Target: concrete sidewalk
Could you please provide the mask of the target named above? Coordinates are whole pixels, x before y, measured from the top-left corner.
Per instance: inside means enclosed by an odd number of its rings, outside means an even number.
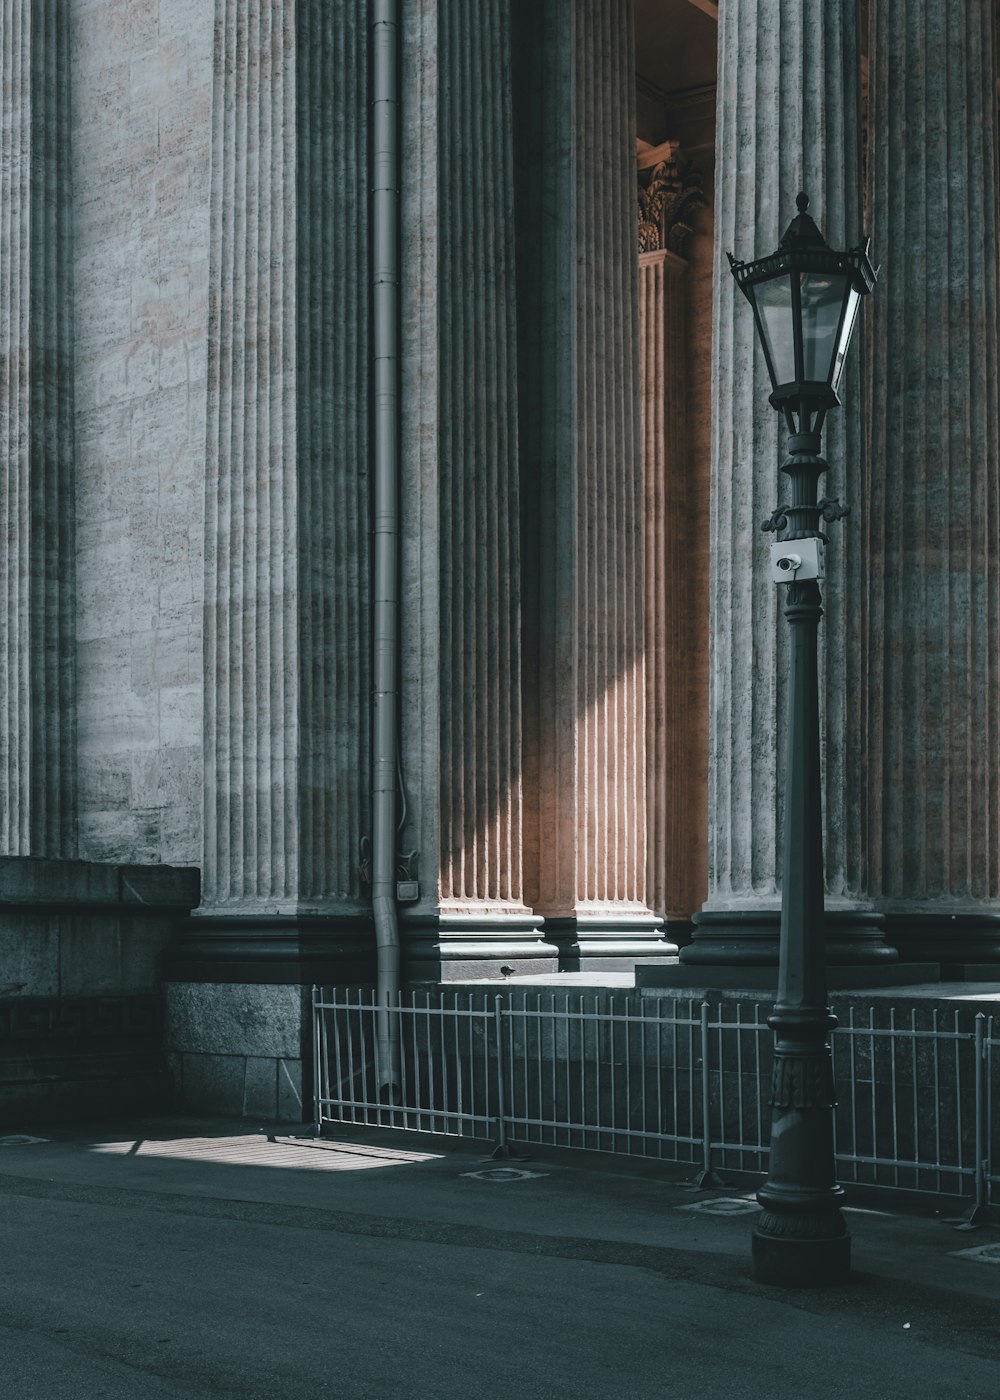
[[[699,1192],[660,1166],[542,1148],[516,1163],[497,1164],[475,1147],[388,1133],[352,1132],[332,1141],[248,1132],[246,1125],[162,1118],[143,1123],[29,1130],[40,1141],[0,1144],[1,1242],[7,1266],[0,1323],[0,1394],[35,1399],[230,1395],[244,1397],[507,1397],[731,1397],[936,1397],[992,1400],[1000,1396],[1000,1228],[966,1231],[937,1219],[873,1210],[849,1210],[855,1277],[848,1287],[793,1292],[759,1287],[750,1279],[749,1252],[755,1205],[745,1189]]]

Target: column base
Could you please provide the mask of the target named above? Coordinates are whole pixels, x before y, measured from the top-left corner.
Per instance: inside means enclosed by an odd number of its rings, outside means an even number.
[[[942,980],[995,980],[1000,972],[1000,913],[963,912],[949,913],[945,910],[929,912],[898,911],[887,909],[884,916],[889,934],[903,956],[915,960],[931,960],[940,963]]]
[[[777,967],[779,954],[780,909],[767,910],[704,910],[693,915],[694,935],[691,943],[680,951],[680,963],[686,967]],[[898,962],[899,952],[885,941],[886,921],[883,915],[872,910],[827,910],[825,915],[827,966],[881,966]]]
[[[508,912],[464,910],[460,912],[444,910],[425,913],[409,912],[401,916],[403,975],[407,982],[454,982],[500,975],[503,968],[519,976],[558,971],[559,950],[542,929],[542,919],[524,908]]]
[[[670,940],[660,917],[640,907],[636,908],[579,911],[570,916],[545,918],[545,932],[559,948],[559,972],[630,971],[637,965],[675,963],[679,946]]]
[[[840,1216],[788,1215],[765,1211],[753,1233],[752,1250],[753,1276],[761,1284],[794,1287],[832,1286],[848,1282],[850,1277],[851,1238]]]
[[[314,910],[295,912],[213,911],[197,912],[185,921],[164,959],[164,976],[167,981],[235,984],[244,983],[287,985],[371,983],[375,977],[375,941],[371,910],[360,907],[346,911],[319,913]]]

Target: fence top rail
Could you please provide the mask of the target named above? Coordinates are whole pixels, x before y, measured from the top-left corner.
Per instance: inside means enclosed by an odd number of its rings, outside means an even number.
[[[527,992],[536,999],[534,1004],[508,1004],[493,990],[469,992],[461,999],[445,1001],[441,988],[402,994],[385,1008],[376,1002],[371,989],[348,989],[313,987],[313,1008],[318,1011],[373,1012],[384,1008],[395,1014],[432,1018],[481,1019],[499,1014],[505,1019],[528,1021],[597,1021],[614,1025],[696,1027],[705,1023],[710,1031],[766,1032],[770,1003],[735,1002],[732,1006],[714,1005],[694,998],[672,1001],[667,1009],[660,1001],[640,1004],[638,1008],[608,1006],[596,995],[567,992],[543,1002],[541,998],[549,993]],[[976,1031],[957,1027],[958,1010],[952,1025],[917,1026],[913,1023],[873,1025],[875,1007],[868,1007],[868,1024],[853,1019],[840,1022],[832,1033],[838,1039],[861,1037],[899,1039],[973,1041]],[[986,1017],[984,1044],[991,1049],[1000,1044],[1000,1033],[995,1029],[993,1016]]]
[[[315,1010],[375,1012],[380,1009],[403,1015],[445,1018],[491,1018],[498,1010],[504,1018],[528,1021],[591,1021],[640,1026],[656,1025],[694,1027],[703,1024],[702,1007],[710,1008],[706,1023],[710,1030],[765,1032],[769,1027],[761,1012],[769,1012],[770,1007],[761,1003],[736,1003],[732,1015],[720,1014],[720,1008],[692,1001],[682,1012],[677,1003],[666,1015],[657,1003],[653,1009],[610,1008],[580,995],[546,1004],[509,1005],[495,993],[473,993],[468,1001],[453,1003],[432,1000],[430,991],[424,1004],[405,997],[384,1007],[363,992],[353,995],[315,988],[313,1006]],[[855,1022],[840,1022],[833,1032],[836,1038],[857,1037],[969,1041],[975,1040],[975,1031],[939,1025],[933,1026],[859,1024]],[[983,1043],[991,1047],[1000,1044],[1000,1035],[995,1032],[989,1017]]]
[[[391,1015],[432,1017],[441,1018],[491,1019],[494,1014],[493,1006],[473,1007],[428,1007],[393,1004],[386,1006],[372,1001],[362,1002],[317,1001],[313,1007],[319,1011],[325,1010],[359,1012],[374,1014],[380,1011],[388,1011]]]
[[[875,1026],[839,1025],[832,1034],[837,1037],[876,1037],[907,1039],[916,1039],[970,1041],[975,1041],[975,1032],[923,1027],[896,1027],[888,1028]]]
[[[314,1010],[373,1013],[386,1009],[391,1015],[444,1019],[476,1019],[493,1018],[499,1009],[502,1019],[516,1021],[534,1021],[576,1023],[581,1022],[651,1027],[664,1026],[698,1027],[702,1022],[698,1016],[664,1016],[621,1012],[612,1013],[600,1008],[549,1007],[527,1008],[489,1004],[477,1006],[427,1006],[394,1003],[386,1006],[370,1001],[315,1001]],[[767,1029],[765,1022],[716,1023],[715,1028],[750,1031]]]

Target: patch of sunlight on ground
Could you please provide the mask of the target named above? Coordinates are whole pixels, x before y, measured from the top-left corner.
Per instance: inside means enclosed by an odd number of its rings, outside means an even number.
[[[180,1138],[172,1140],[131,1140],[93,1144],[90,1150],[101,1153],[124,1156],[220,1163],[226,1165],[262,1166],[331,1171],[354,1171],[441,1160],[444,1154],[358,1144],[347,1144],[318,1140],[298,1140],[245,1135],[219,1138]]]

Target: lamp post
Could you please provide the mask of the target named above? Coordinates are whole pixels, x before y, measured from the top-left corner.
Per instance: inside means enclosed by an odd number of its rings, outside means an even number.
[[[829,1034],[837,1023],[828,1004],[825,964],[824,883],[817,650],[825,537],[819,523],[846,516],[848,508],[831,498],[818,499],[819,478],[827,467],[819,452],[826,411],[840,403],[837,391],[862,296],[872,291],[877,274],[868,257],[868,243],[844,253],[829,248],[808,212],[808,196],[799,194],[796,215],[774,253],[749,263],[729,259],[734,278],[752,306],[772,385],[770,404],[783,415],[788,432],[788,456],[780,468],[790,481],[790,503],[777,508],[762,528],[779,536],[771,550],[773,578],[785,588],[784,613],[790,627],[790,687],[786,757],[781,914],[777,1000],[769,1022],[775,1036],[769,1173],[757,1196],[763,1209],[753,1235],[753,1267],[757,1281],[801,1286],[831,1283],[844,1279],[850,1271],[850,1238],[839,1206],[844,1192],[836,1183],[833,1134],[834,1085]]]

